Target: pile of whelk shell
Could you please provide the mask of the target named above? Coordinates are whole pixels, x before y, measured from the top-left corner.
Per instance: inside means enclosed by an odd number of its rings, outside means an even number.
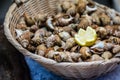
[[[39,14],[34,17],[32,17],[26,13],[24,13],[23,17],[21,17],[15,29],[16,31],[16,38],[21,45],[25,48],[31,52],[47,58],[52,59],[58,62],[72,62],[91,61],[108,60],[110,59],[116,55],[120,53],[120,16],[117,15],[114,10],[112,10],[108,8],[102,8],[96,5],[93,1],[89,0],[75,0],[74,2],[70,2],[66,0],[58,4],[57,10],[58,14],[49,16],[46,14]],[[86,29],[89,26],[96,30],[97,35],[97,39],[94,45],[89,47],[84,46],[84,47],[81,46],[76,43],[74,39],[74,35],[77,33],[80,28]]]

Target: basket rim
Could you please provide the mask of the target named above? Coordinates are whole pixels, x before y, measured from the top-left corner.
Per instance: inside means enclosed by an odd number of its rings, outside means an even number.
[[[115,58],[113,57],[112,59],[105,61],[106,60],[101,61],[97,61],[87,62],[80,62],[76,63],[64,62],[59,63],[54,60],[46,58],[45,57],[34,54],[29,51],[21,46],[12,36],[12,35],[9,29],[9,20],[12,16],[12,11],[14,11],[14,10],[17,6],[16,2],[15,4],[14,2],[9,8],[6,14],[4,22],[4,33],[9,42],[20,52],[24,55],[27,56],[31,57],[32,59],[37,61],[41,63],[51,64],[56,65],[67,65],[65,66],[70,65],[74,65],[72,66],[79,65],[90,65],[99,64],[97,65],[101,64],[110,63],[117,62],[115,63],[120,63],[120,59],[119,58]],[[95,1],[96,5],[101,6],[99,7],[105,7],[105,6],[100,4],[100,5],[97,3]],[[120,15],[117,11],[115,12]]]

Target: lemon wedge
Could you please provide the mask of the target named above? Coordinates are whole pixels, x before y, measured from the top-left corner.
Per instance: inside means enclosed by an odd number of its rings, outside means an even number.
[[[86,31],[83,29],[81,29],[77,32],[79,33],[75,35],[75,39],[76,43],[77,43],[81,46],[92,46],[95,42],[97,38],[97,35],[95,30],[88,26],[86,30]]]

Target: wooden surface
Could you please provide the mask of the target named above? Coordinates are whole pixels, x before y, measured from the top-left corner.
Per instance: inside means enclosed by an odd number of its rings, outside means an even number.
[[[30,77],[28,67],[26,64],[25,59],[24,61],[24,56],[17,51],[7,40],[4,35],[3,30],[3,26],[0,26],[0,80],[31,80]]]

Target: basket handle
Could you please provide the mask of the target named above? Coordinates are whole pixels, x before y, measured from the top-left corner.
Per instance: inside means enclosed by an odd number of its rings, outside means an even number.
[[[12,1],[18,5],[18,6],[30,0],[14,0]]]

